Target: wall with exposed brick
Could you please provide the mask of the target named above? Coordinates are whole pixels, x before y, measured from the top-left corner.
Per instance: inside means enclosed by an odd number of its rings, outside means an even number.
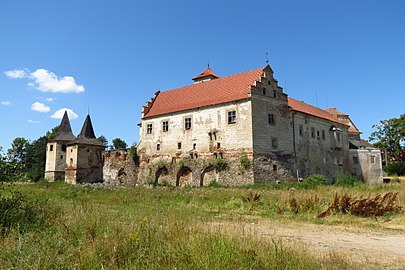
[[[138,168],[135,164],[135,162],[132,157],[129,149],[118,149],[116,150],[111,150],[103,152],[103,179],[105,183],[110,184],[117,185],[134,186],[137,184],[137,180]]]

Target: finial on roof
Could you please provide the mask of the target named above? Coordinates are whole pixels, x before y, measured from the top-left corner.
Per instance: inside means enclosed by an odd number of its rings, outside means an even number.
[[[268,52],[266,52],[266,63],[269,64],[269,61]]]

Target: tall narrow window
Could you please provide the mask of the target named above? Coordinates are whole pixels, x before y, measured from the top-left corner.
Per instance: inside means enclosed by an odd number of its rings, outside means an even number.
[[[160,144],[157,144],[156,146],[156,150],[159,151],[160,151]]]
[[[375,156],[370,156],[370,161],[371,163],[375,163]]]
[[[315,138],[315,128],[313,127],[311,127],[311,137],[314,138]]]
[[[273,113],[269,113],[268,116],[268,123],[271,125],[275,125],[275,115]]]
[[[236,123],[236,111],[229,111],[228,114],[228,124],[232,124]]]
[[[299,135],[302,136],[303,136],[303,125],[301,125],[303,124],[299,125]]]
[[[182,143],[180,142],[178,142],[177,148],[180,149],[182,148]]]
[[[325,134],[325,130],[322,130],[322,139],[325,140],[326,138]]]
[[[273,90],[273,97],[276,98],[277,96],[277,90]]]
[[[147,124],[147,134],[152,134],[153,128],[152,124]]]
[[[63,144],[62,147],[62,151],[65,152],[66,152],[66,150],[67,146]]]
[[[272,147],[273,148],[277,148],[278,146],[278,142],[277,138],[273,138],[271,139]]]
[[[262,94],[265,95],[266,95],[266,88],[264,86],[262,89]]]
[[[50,147],[49,151],[53,151],[53,145],[50,145]]]
[[[193,146],[193,150],[197,149],[196,148],[196,143],[194,143]]]
[[[163,132],[167,132],[169,129],[169,125],[168,121],[164,121],[162,122],[163,128]]]
[[[192,124],[191,119],[192,118],[185,118],[185,129],[187,130],[191,129]]]

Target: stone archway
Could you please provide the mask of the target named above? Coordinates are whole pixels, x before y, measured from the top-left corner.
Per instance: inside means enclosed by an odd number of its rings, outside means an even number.
[[[167,185],[168,183],[168,169],[164,166],[163,166],[156,171],[155,176],[155,180],[154,184],[155,186],[160,184],[161,185]]]
[[[201,175],[200,182],[200,186],[207,186],[211,183],[217,180],[217,173],[216,168],[214,165],[210,165],[202,170]]]
[[[185,167],[180,168],[178,172],[177,171],[176,182],[176,186],[181,186],[181,187],[192,183],[192,171],[190,168],[185,166]]]

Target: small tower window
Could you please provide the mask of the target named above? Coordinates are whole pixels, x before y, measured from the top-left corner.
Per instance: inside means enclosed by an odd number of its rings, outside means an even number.
[[[262,94],[265,95],[266,95],[266,88],[264,86],[262,89]]]
[[[275,125],[275,115],[273,113],[269,113],[268,116],[268,123],[271,125]]]
[[[53,145],[50,145],[50,147],[49,151],[53,151]]]
[[[66,152],[66,145],[63,144],[62,147],[62,151],[65,152]]]
[[[313,127],[311,127],[311,137],[314,138],[315,138],[315,128]]]
[[[221,143],[218,142],[217,145],[218,150],[221,146]]]
[[[182,147],[182,143],[180,142],[178,142],[177,147],[179,149],[183,148]]]
[[[303,136],[303,125],[301,125],[303,124],[299,125],[299,135],[302,136]]]
[[[277,96],[277,90],[273,90],[273,97],[276,98]]]
[[[196,148],[196,143],[194,143],[193,146],[193,150],[197,149]]]
[[[63,155],[60,155],[60,159],[62,160],[63,159]]]
[[[325,130],[322,130],[322,138],[324,141],[326,137],[325,134]]]
[[[157,144],[156,146],[156,150],[159,151],[160,151],[160,144]]]
[[[277,148],[278,146],[278,142],[277,138],[273,138],[271,139],[272,147],[273,148]]]

